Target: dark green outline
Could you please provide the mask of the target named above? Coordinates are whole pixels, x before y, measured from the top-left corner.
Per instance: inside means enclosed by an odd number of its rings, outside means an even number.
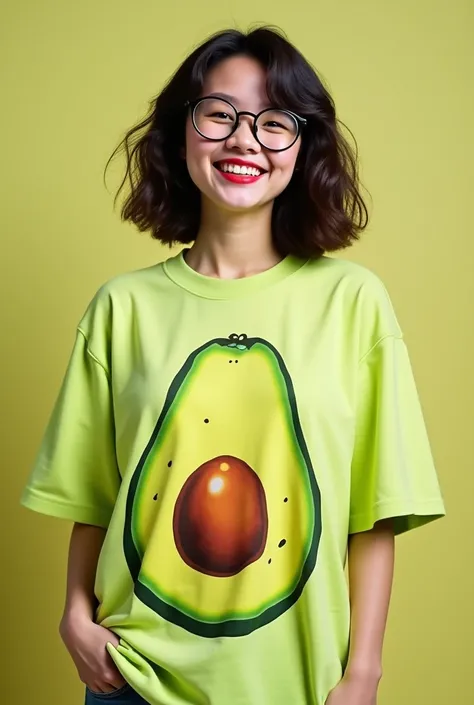
[[[131,479],[126,504],[123,544],[125,558],[135,585],[134,592],[140,600],[163,618],[199,636],[210,638],[244,636],[269,623],[280,616],[296,603],[315,567],[322,528],[320,492],[302,430],[292,381],[282,357],[276,348],[265,339],[233,335],[228,338],[216,338],[201,346],[191,353],[171,383],[160,415],[154,430]],[[194,619],[160,599],[145,585],[139,579],[142,559],[133,539],[132,530],[132,513],[135,494],[143,467],[152,448],[175,397],[198,356],[205,350],[213,345],[230,348],[244,345],[249,351],[255,344],[260,344],[271,351],[278,363],[279,368],[285,382],[295,433],[307,470],[313,499],[314,523],[310,549],[304,564],[300,580],[291,594],[265,610],[259,615],[253,618],[241,620],[231,619],[217,623],[212,623]]]

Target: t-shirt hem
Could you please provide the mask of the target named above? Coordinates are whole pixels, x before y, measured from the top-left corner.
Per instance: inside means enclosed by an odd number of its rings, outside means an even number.
[[[31,489],[26,489],[22,495],[19,503],[24,507],[36,512],[57,518],[69,520],[79,523],[88,524],[104,528],[108,527],[110,520],[110,515],[95,508],[78,505],[62,502],[56,498],[52,499],[48,497],[40,496]]]
[[[443,501],[437,497],[431,500],[409,503],[405,500],[392,500],[382,501],[374,504],[370,511],[353,515],[349,518],[349,534],[358,533],[372,529],[377,521],[388,519],[399,519],[394,525],[395,533],[400,534],[445,516],[446,512]]]

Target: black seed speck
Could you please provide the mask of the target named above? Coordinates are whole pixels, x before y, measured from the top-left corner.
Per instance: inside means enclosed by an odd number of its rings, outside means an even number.
[[[268,560],[268,564],[271,564],[272,560],[271,558],[269,559]]]
[[[171,467],[172,466],[172,462],[171,459],[168,463],[168,467]]]
[[[284,500],[285,503],[288,502],[288,497],[285,497]]]
[[[283,547],[286,543],[286,541],[287,540],[283,539],[279,542],[278,546],[279,548]]]
[[[229,364],[232,364],[232,360],[229,360]]]
[[[209,423],[209,419],[205,418],[207,419],[204,419],[204,423],[207,423],[205,424]]]
[[[236,360],[235,359],[235,363],[238,363],[240,361]]]
[[[155,500],[156,501],[158,497],[158,494],[155,494],[153,498],[153,500]]]

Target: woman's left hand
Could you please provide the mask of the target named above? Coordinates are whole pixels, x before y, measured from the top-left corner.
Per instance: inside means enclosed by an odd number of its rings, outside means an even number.
[[[335,688],[330,693],[326,701],[325,705],[377,705],[377,698],[378,682],[375,682],[371,679],[365,679],[354,677],[344,676]]]

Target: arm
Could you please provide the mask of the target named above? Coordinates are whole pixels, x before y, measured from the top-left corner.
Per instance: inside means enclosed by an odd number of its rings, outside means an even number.
[[[349,577],[351,612],[351,631],[349,657],[346,672],[349,676],[369,678],[378,683],[382,675],[382,648],[388,613],[394,570],[394,535],[391,521],[378,522],[372,530],[349,536]]]
[[[68,624],[82,619],[93,620],[96,606],[96,599],[94,593],[94,585],[97,566],[99,556],[105,536],[106,530],[100,527],[76,523],[73,528],[70,540],[68,562],[66,600],[60,630],[66,629]]]
[[[394,535],[391,521],[382,521],[377,523],[372,530],[351,535],[349,539],[348,557],[349,563],[349,581],[351,612],[351,624],[349,657],[343,680],[332,692],[327,701],[327,705],[375,705],[379,682],[382,676],[382,649],[392,585],[394,564]]]
[[[125,683],[107,650],[107,642],[116,647],[119,643],[119,639],[115,633],[95,623],[95,611],[97,602],[94,591],[94,586],[98,560],[106,533],[105,529],[95,526],[76,523],[73,528],[70,541],[67,577],[67,592],[64,610],[59,629],[61,637],[73,660],[81,680],[92,690],[100,693],[111,692]]]

